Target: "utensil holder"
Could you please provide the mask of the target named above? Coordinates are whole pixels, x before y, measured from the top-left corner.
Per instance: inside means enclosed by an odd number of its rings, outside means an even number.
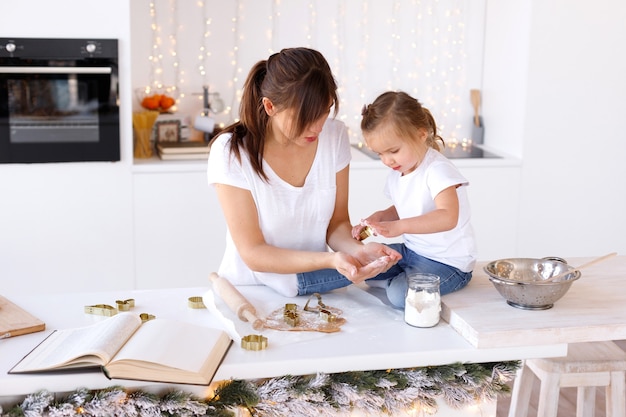
[[[479,117],[479,126],[478,126],[474,123],[472,123],[472,130],[471,135],[472,143],[475,144],[483,144],[484,136],[484,128],[483,121],[482,117]]]

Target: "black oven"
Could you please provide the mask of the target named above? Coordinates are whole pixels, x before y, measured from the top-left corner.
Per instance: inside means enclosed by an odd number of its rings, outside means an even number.
[[[56,39],[0,38],[0,163],[82,162],[87,161],[120,161],[119,93],[118,88],[118,42],[114,39]]]

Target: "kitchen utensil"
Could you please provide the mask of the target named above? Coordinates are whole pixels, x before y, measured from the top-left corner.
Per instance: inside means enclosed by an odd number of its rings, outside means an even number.
[[[617,255],[618,253],[614,252],[595,259],[579,266],[572,269],[550,277],[540,282],[542,283],[554,282],[575,271],[579,271],[584,268],[591,266]]]
[[[472,122],[471,139],[473,144],[482,144],[484,139],[484,129],[482,117],[480,115],[479,111],[481,103],[481,97],[480,90],[476,89],[472,89],[470,92],[470,99],[474,110],[473,123]]]
[[[254,330],[261,330],[264,326],[263,321],[256,316],[256,309],[229,281],[213,272],[209,277],[215,291],[234,313],[235,312],[240,320],[250,322]]]
[[[481,102],[481,97],[480,90],[476,89],[471,89],[470,91],[470,95],[471,103],[473,107],[474,111],[474,125],[476,126],[480,126],[479,111],[480,106]]]
[[[542,310],[552,308],[555,302],[564,296],[571,286],[573,282],[581,277],[581,273],[566,263],[558,260],[546,258],[541,259],[527,258],[511,258],[497,260],[487,264],[484,269],[493,285],[510,306],[530,310]],[[565,272],[563,279],[557,281],[545,282],[548,278]]]

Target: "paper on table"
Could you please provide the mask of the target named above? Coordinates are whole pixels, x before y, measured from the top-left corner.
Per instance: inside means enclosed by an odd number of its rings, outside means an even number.
[[[366,332],[380,324],[381,319],[404,322],[403,312],[385,304],[376,296],[369,293],[358,286],[353,285],[342,289],[333,291],[322,295],[323,302],[327,305],[340,309],[347,321],[341,328],[340,332]],[[268,347],[305,343],[311,340],[323,337],[332,337],[334,334],[306,331],[282,331],[270,329],[264,329],[259,332],[254,331],[250,323],[239,320],[235,312],[231,311],[222,299],[210,290],[203,295],[203,300],[208,310],[216,316],[223,325],[225,330],[239,346],[242,337],[254,333],[261,333],[268,338]],[[265,318],[273,311],[288,303],[295,303],[302,309],[310,296],[300,296],[292,298],[283,297],[267,286],[238,286],[237,288],[256,309],[259,318]]]
[[[212,314],[216,316],[223,325],[224,329],[238,346],[241,344],[241,338],[244,336],[238,330],[232,318],[227,318],[222,312],[228,311],[228,308],[222,300],[213,293],[213,290],[208,290],[203,296],[203,302],[206,307]],[[217,305],[218,303],[222,304],[219,308]]]

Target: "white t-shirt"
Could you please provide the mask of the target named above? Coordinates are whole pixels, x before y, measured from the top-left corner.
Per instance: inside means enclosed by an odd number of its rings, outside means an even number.
[[[403,176],[398,171],[390,171],[385,188],[385,193],[392,201],[400,218],[415,217],[436,209],[434,199],[439,193],[448,187],[460,184],[456,189],[459,202],[459,219],[456,227],[449,231],[427,234],[404,234],[403,239],[406,246],[417,254],[442,263],[453,266],[464,272],[472,272],[476,259],[476,247],[474,233],[470,221],[470,208],[466,190],[468,182],[452,162],[436,150],[429,148],[423,160],[416,170],[407,175]]]
[[[264,160],[263,167],[270,181],[265,183],[254,171],[247,156],[242,149],[241,162],[229,153],[230,134],[224,134],[217,137],[211,147],[208,163],[208,184],[226,184],[250,191],[256,205],[261,229],[267,244],[287,249],[315,251],[327,251],[326,237],[327,229],[335,207],[336,189],[336,174],[349,164],[351,156],[348,134],[344,123],[333,119],[328,118],[318,139],[317,151],[311,168],[302,187],[294,187],[280,178]],[[218,273],[236,285],[257,285],[262,283],[240,258],[229,232],[227,232],[225,252]]]

